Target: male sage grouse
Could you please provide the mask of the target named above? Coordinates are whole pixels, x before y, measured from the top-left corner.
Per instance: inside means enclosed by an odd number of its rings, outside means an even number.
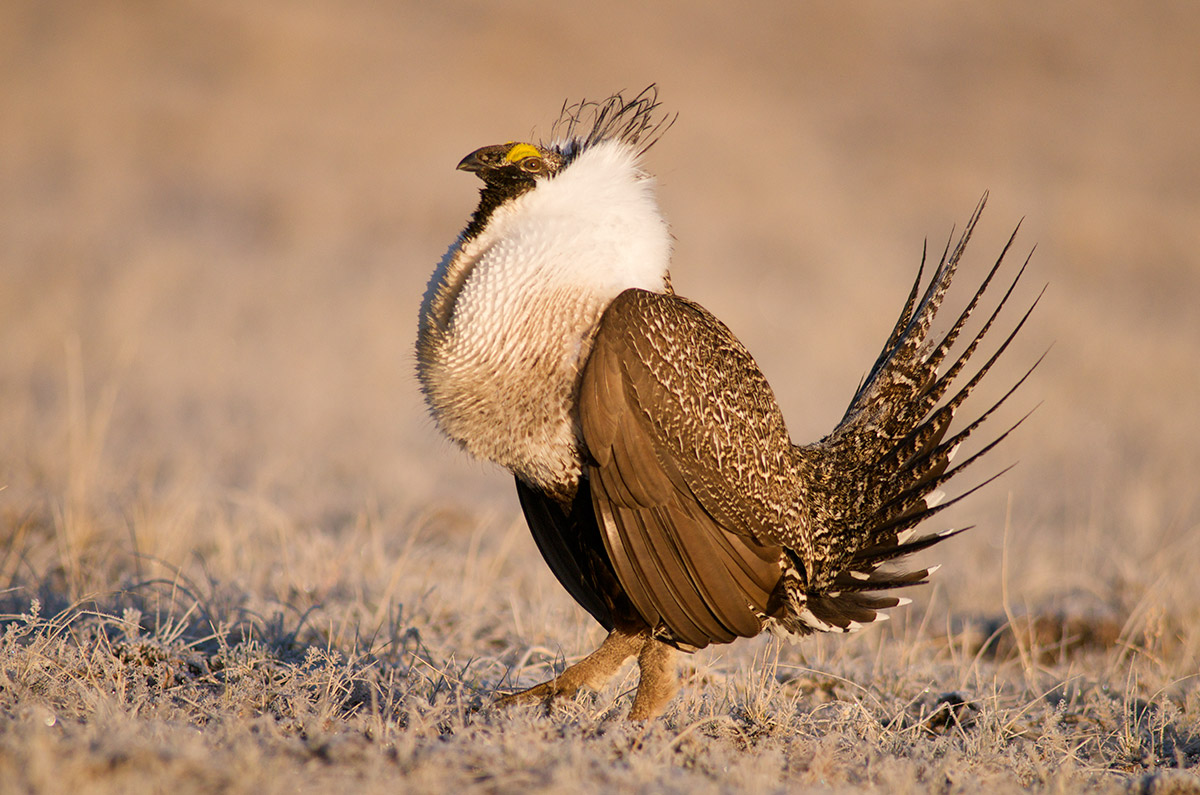
[[[438,427],[470,453],[513,471],[522,509],[544,559],[570,595],[610,633],[598,650],[552,679],[503,701],[546,699],[601,685],[634,655],[641,675],[629,718],[657,716],[676,691],[673,654],[756,635],[769,626],[802,635],[817,631],[847,632],[888,616],[879,612],[908,601],[890,595],[895,588],[925,583],[931,569],[905,571],[884,565],[953,535],[954,530],[913,537],[918,524],[957,500],[939,504],[941,485],[1005,437],[1011,428],[957,467],[949,465],[959,445],[996,407],[955,433],[947,433],[953,415],[1019,330],[1028,312],[980,370],[952,391],[952,386],[1012,291],[1011,285],[981,329],[943,372],[939,369],[998,268],[999,261],[943,338],[929,339],[931,325],[982,208],[982,203],[922,291],[920,272],[890,337],[837,427],[822,441],[793,445],[771,389],[748,351],[721,322],[697,304],[674,293],[669,275],[670,237],[641,158],[668,125],[652,87],[628,102],[620,96],[565,108],[549,144],[512,142],[476,149],[457,165],[483,180],[479,206],[432,276],[421,310],[417,351],[419,380]]]

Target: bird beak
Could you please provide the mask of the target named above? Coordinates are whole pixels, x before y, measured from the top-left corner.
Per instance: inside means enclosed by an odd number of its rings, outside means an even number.
[[[484,168],[478,157],[481,150],[476,150],[465,157],[458,163],[457,170],[472,172],[477,172]]]
[[[497,163],[502,162],[504,156],[511,147],[511,144],[501,144],[482,147],[472,152],[462,159],[457,166],[457,170],[479,173],[489,168],[495,167]],[[487,158],[483,156],[495,153],[498,157]]]

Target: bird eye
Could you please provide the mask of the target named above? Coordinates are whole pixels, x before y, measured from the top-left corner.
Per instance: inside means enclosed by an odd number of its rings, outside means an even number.
[[[543,159],[539,157],[527,157],[520,161],[521,168],[526,171],[534,174],[541,173],[544,169],[545,165]]]

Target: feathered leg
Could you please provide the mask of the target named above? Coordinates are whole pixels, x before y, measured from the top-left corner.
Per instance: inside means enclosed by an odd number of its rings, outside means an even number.
[[[557,696],[572,696],[583,686],[597,691],[610,679],[629,658],[640,654],[649,637],[643,629],[633,631],[615,627],[598,649],[554,678],[520,692],[507,695],[497,699],[497,704],[507,706],[541,700],[548,701]]]
[[[638,663],[640,675],[639,682],[633,705],[628,717],[631,720],[647,720],[656,717],[677,693],[678,685],[675,669],[675,648],[653,638],[647,636],[638,657]]]
[[[498,698],[496,703],[502,707],[539,701],[548,702],[558,696],[573,696],[582,686],[597,691],[612,677],[629,658],[636,656],[640,674],[639,683],[629,718],[633,720],[646,720],[657,716],[676,693],[677,683],[674,668],[675,648],[653,638],[646,627],[635,629],[617,628],[612,631],[598,649],[554,678],[525,690]]]

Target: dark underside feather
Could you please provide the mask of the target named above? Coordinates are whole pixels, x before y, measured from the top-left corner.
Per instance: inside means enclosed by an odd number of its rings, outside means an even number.
[[[604,546],[592,504],[592,500],[587,480],[581,482],[572,505],[566,506],[516,477],[517,492],[527,522],[541,554],[559,581],[572,597],[607,630],[612,630],[615,625],[628,626],[638,622],[637,614],[616,577]]]

